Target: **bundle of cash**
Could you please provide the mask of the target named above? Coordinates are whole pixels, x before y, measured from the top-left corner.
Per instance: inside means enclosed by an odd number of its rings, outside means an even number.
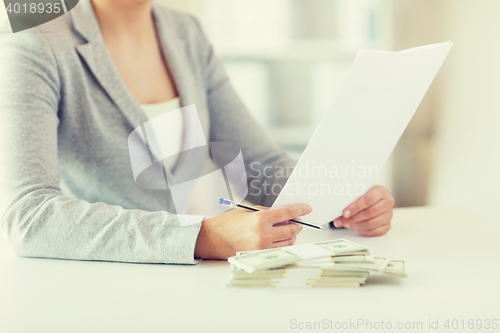
[[[279,248],[257,251],[238,252],[236,256],[229,258],[231,273],[225,286],[238,287],[304,287],[308,288],[327,287],[358,287],[366,282],[370,272],[383,273],[402,277],[406,276],[404,262],[390,259],[371,256],[368,248],[344,239],[297,245]]]

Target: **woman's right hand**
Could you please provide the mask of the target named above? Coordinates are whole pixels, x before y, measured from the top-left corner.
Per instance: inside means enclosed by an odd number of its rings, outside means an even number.
[[[231,256],[235,255],[237,251],[259,250],[276,247],[286,246],[294,244],[297,234],[302,230],[302,226],[293,222],[277,226],[273,226],[278,223],[284,222],[297,217],[309,214],[312,210],[311,206],[304,204],[300,204],[269,210],[263,210],[256,212],[252,212],[240,209],[236,209],[204,220],[196,243],[195,252],[195,258],[214,259],[226,259]]]

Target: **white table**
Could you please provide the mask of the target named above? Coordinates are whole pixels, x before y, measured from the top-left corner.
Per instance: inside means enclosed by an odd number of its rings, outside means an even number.
[[[461,210],[449,208],[396,209],[392,229],[387,235],[376,238],[363,238],[349,230],[303,231],[297,243],[343,238],[369,246],[374,255],[406,260],[409,276],[405,279],[383,276],[370,276],[367,284],[359,288],[297,289],[225,288],[224,284],[229,272],[228,263],[223,261],[205,261],[196,266],[133,264],[18,258],[13,255],[2,236],[0,243],[0,333],[19,332],[121,332],[285,332],[338,331],[326,328],[315,330],[299,329],[299,325],[315,322],[332,324],[345,323],[342,332],[366,332],[366,326],[346,328],[346,321],[368,320],[372,322],[373,331],[384,332],[388,330],[375,328],[383,319],[385,328],[390,320],[394,332],[412,332],[416,330],[407,327],[415,322],[422,322],[423,331],[428,331],[429,320],[438,321],[439,329],[432,332],[499,332],[500,328],[476,330],[467,328],[469,319],[491,320],[500,318],[500,224],[483,221]],[[404,325],[402,330],[395,328],[399,321]],[[450,329],[443,328],[449,318]],[[457,329],[452,329],[452,324],[458,324]],[[461,319],[466,321],[463,330]]]

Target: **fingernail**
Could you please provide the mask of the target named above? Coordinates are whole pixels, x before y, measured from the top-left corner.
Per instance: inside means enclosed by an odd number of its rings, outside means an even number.
[[[334,224],[336,227],[341,227],[342,225],[342,221],[340,220],[336,220],[335,219]]]
[[[308,208],[308,212],[311,212],[312,210],[312,206],[309,205]]]
[[[344,213],[344,217],[349,218],[351,215],[351,211],[350,210],[346,210]]]

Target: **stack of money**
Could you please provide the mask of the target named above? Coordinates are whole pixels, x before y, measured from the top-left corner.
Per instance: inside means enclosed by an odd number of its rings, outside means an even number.
[[[257,251],[238,252],[236,256],[229,258],[231,273],[225,286],[236,287],[303,287],[307,288],[326,287],[358,287],[366,282],[370,272],[383,273],[401,277],[406,277],[404,262],[390,259],[371,256],[368,248],[344,239],[297,245],[279,248]]]

